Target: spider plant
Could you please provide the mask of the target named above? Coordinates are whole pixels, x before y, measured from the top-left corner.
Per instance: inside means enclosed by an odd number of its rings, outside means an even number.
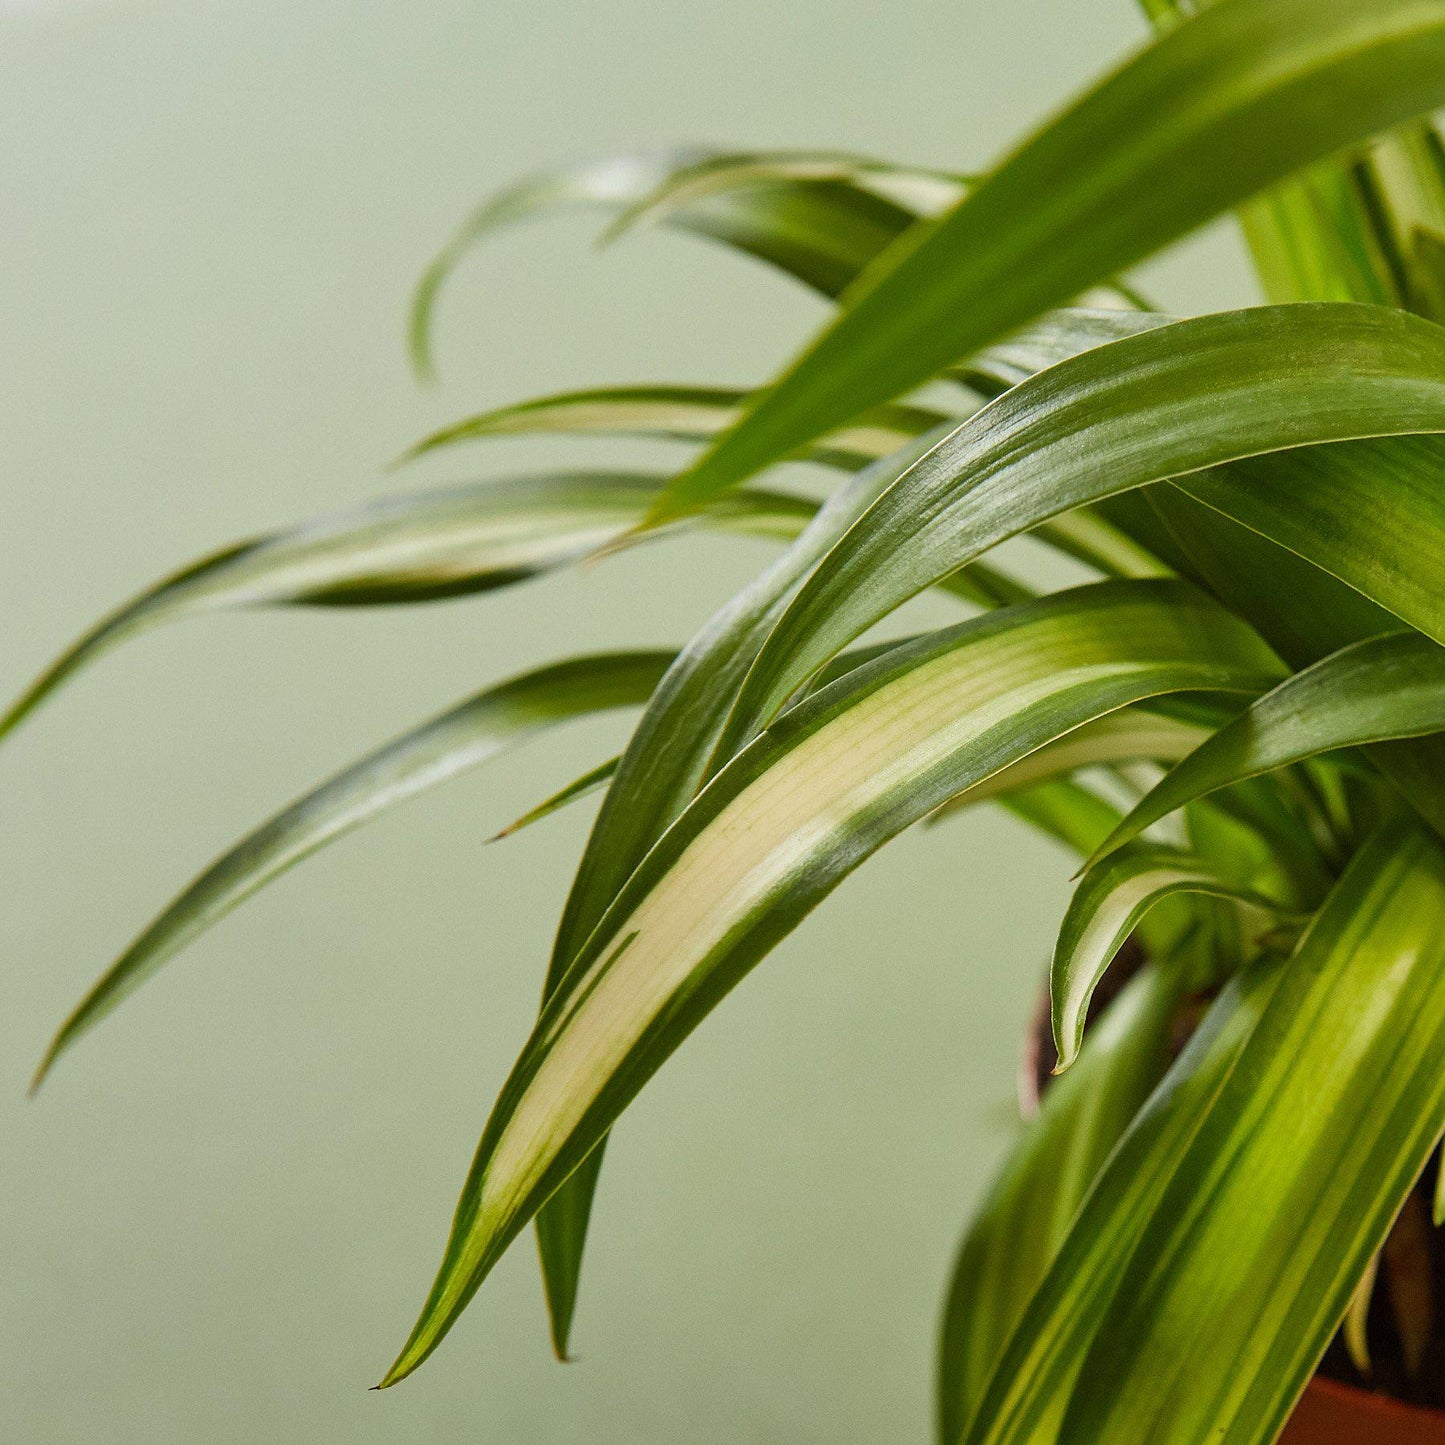
[[[1445,102],[1445,0],[1144,0],[1154,38],[977,178],[836,153],[675,150],[533,176],[482,206],[422,278],[410,338],[418,369],[431,368],[431,319],[443,283],[476,243],[498,228],[571,206],[599,208],[614,234],[656,222],[747,253],[838,302],[835,318],[765,387],[621,385],[540,398],[464,419],[413,448],[427,454],[524,433],[682,437],[700,448],[684,472],[555,471],[417,493],[240,542],[180,570],[102,621],[37,681],[0,724],[8,731],[83,666],[133,633],[198,612],[250,606],[373,607],[481,592],[688,528],[777,538],[779,555],[675,654],[631,651],[563,659],[489,687],[327,780],[236,844],[138,935],[57,1033],[36,1079],[158,967],[287,867],[384,810],[565,719],[604,708],[641,708],[629,746],[513,825],[606,789],[557,930],[540,1015],[484,1127],[433,1286],[383,1386],[423,1364],[519,1233],[536,1227],[556,1352],[565,1354],[608,1129],[707,1013],[852,870],[901,830],[990,800],[1075,851],[1081,866],[1048,978],[1058,1078],[966,1232],[944,1308],[937,1393],[943,1443],[1271,1441],[1342,1322],[1360,1360],[1375,1261],[1445,1126],[1445,409],[1445,154],[1427,114]],[[1237,212],[1269,305],[1187,318],[1157,312],[1127,280],[1130,268],[1215,216]],[[993,549],[1026,534],[1090,580],[1041,595],[999,563]],[[957,624],[900,641],[873,643],[871,629],[928,588],[957,603]],[[758,476],[800,458],[831,484],[822,503]]]

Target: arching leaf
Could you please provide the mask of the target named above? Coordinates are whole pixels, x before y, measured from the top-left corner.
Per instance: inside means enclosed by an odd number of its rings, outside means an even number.
[[[717,775],[641,863],[555,988],[492,1114],[460,1203],[445,1259],[417,1327],[384,1384],[406,1376],[434,1349],[511,1239],[571,1172],[591,1154],[621,1110],[715,1003],[851,870],[886,840],[958,792],[1100,714],[1175,690],[1253,691],[1277,666],[1247,628],[1178,583],[1102,583],[997,612],[891,650],[803,702]]]
[[[426,270],[414,294],[408,332],[412,358],[419,375],[430,376],[433,368],[431,332],[437,300],[447,278],[477,244],[497,230],[558,210],[580,208],[620,211],[646,201],[674,176],[691,174],[699,164],[726,168],[740,161],[748,167],[741,184],[718,187],[667,214],[667,223],[757,257],[830,297],[839,294],[865,265],[917,220],[914,212],[872,188],[834,177],[801,179],[785,159],[770,166],[766,157],[684,147],[666,151],[623,155],[528,176],[483,202]]]
[[[500,479],[386,499],[236,545],[169,576],[102,620],[56,660],[0,718],[2,738],[63,683],[122,641],[161,624],[220,609],[282,605],[357,606],[426,601],[505,586],[577,560],[634,523],[659,489],[656,477],[636,473],[572,472]],[[746,534],[791,538],[816,510],[803,498],[748,489],[704,524]]]
[[[1136,262],[1306,164],[1445,102],[1445,8],[1431,0],[1221,0],[1187,23],[1171,28],[1026,141],[956,207],[884,255],[849,294],[842,312],[762,396],[757,406],[674,484],[651,520],[677,516],[868,408],[901,394],[1085,287]]]
[[[739,699],[727,737],[740,740],[769,716],[817,666],[932,580],[1043,519],[1137,486],[1213,466],[1220,469],[1182,483],[1187,490],[1319,563],[1423,630],[1445,636],[1445,504],[1436,485],[1435,438],[1397,435],[1445,427],[1445,330],[1397,311],[1341,303],[1251,309],[1182,321],[1082,353],[1016,386],[945,438],[889,488],[818,566],[776,625]],[[1392,440],[1348,448],[1298,444],[1390,434]],[[1366,515],[1358,514],[1367,476],[1371,481]],[[1369,465],[1384,454],[1392,460],[1388,470]]]
[[[1235,1071],[1216,1097],[1134,1246],[1085,1356],[1060,1430],[1060,1440],[1254,1445],[1274,1439],[1336,1328],[1358,1280],[1383,1241],[1445,1124],[1445,1080],[1437,1064],[1445,1044],[1445,862],[1436,844],[1409,827],[1391,829],[1357,855],[1291,960]]]
[[[261,888],[317,850],[410,797],[449,780],[546,728],[580,715],[644,703],[674,657],[670,652],[635,652],[583,657],[548,666],[488,689],[376,750],[289,805],[211,864],[139,936],[91,990],[53,1039],[31,1085],[37,1088],[60,1054],[164,963]]]
[[[1111,962],[1148,911],[1168,897],[1181,893],[1196,893],[1241,901],[1267,914],[1279,910],[1276,902],[1239,886],[1201,858],[1172,847],[1137,844],[1114,854],[1103,864],[1086,872],[1074,893],[1059,932],[1051,969],[1050,988],[1053,1030],[1061,1071],[1072,1065],[1083,1043],[1086,1016],[1094,990]]]
[[[1155,822],[1198,797],[1242,779],[1262,774],[1333,749],[1445,730],[1445,648],[1417,633],[1397,633],[1358,642],[1291,676],[1188,754],[1145,796],[1101,846],[1092,864],[1126,843]]]

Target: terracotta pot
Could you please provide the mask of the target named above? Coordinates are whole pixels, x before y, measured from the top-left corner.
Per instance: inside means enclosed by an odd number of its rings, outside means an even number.
[[[1317,1375],[1307,1388],[1280,1438],[1280,1445],[1445,1445],[1445,1413],[1409,1406],[1382,1395],[1370,1393]]]

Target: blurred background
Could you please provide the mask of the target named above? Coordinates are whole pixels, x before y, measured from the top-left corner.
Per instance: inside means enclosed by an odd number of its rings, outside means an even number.
[[[129,936],[211,856],[299,791],[400,729],[521,666],[603,646],[678,644],[771,553],[759,541],[679,541],[487,597],[386,612],[237,614],[166,629],[110,656],[0,750],[0,944],[7,979],[0,1037],[0,1434],[25,1445],[507,1441],[709,1445],[926,1439],[935,1310],[959,1229],[1011,1134],[1015,1052],[1067,888],[1064,857],[991,810],[898,840],[837,893],[726,1002],[646,1091],[615,1136],[595,1218],[571,1366],[551,1361],[532,1244],[521,1240],[429,1366],[394,1392],[367,1394],[413,1322],[489,1104],[531,1022],[552,931],[592,805],[488,848],[495,828],[621,744],[626,719],[580,724],[410,804],[305,864],[205,937],[76,1051],[33,1104],[23,1088],[49,1032]],[[429,428],[483,407],[566,386],[660,380],[745,384],[765,378],[823,318],[822,304],[777,275],[675,233],[643,233],[598,253],[585,217],[506,233],[462,270],[440,313],[438,386],[415,385],[401,346],[407,292],[420,267],[478,196],[530,167],[661,142],[852,148],[946,167],[977,168],[1145,33],[1128,0],[916,1],[892,8],[832,0],[530,0],[526,5],[457,0],[0,0],[0,489],[0,690],[9,695],[94,616],[181,561],[243,535],[395,489],[587,458],[674,463],[681,453],[575,442],[495,443],[389,477],[384,463]],[[1171,309],[1210,310],[1254,299],[1234,235],[1217,229],[1146,268],[1141,279]]]

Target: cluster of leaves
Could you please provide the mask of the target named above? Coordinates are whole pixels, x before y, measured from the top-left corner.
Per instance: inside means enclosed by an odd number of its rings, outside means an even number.
[[[494,588],[683,527],[777,537],[782,553],[675,655],[632,652],[569,659],[490,688],[366,757],[266,823],[198,877],[105,974],[54,1039],[40,1073],[147,975],[266,882],[349,828],[558,721],[602,708],[643,708],[628,746],[513,826],[606,788],[559,927],[540,1016],[485,1126],[434,1287],[386,1385],[430,1355],[516,1235],[536,1222],[557,1351],[565,1353],[606,1133],[631,1100],[716,1003],[846,875],[908,825],[992,798],[1078,853],[1084,864],[1052,964],[1053,1025],[1063,1074],[965,1236],[943,1320],[938,1412],[944,1444],[1162,1440],[1272,1440],[1350,1304],[1445,1122],[1445,726],[1445,152],[1423,113],[1445,103],[1445,0],[1146,0],[1156,38],[978,180],[842,154],[681,152],[616,160],[529,179],[480,209],[422,281],[411,340],[424,371],[438,289],[472,245],[499,227],[573,205],[609,211],[612,231],[657,221],[752,255],[840,303],[833,323],[765,390],[623,386],[549,397],[470,418],[418,444],[417,453],[525,433],[666,436],[704,444],[685,473],[550,472],[407,496],[236,545],[165,580],[82,638],[0,722],[2,733],[111,644],[158,623],[221,607],[402,604]],[[1151,252],[1236,207],[1272,305],[1187,319],[1158,313],[1119,277]],[[994,563],[991,550],[1022,534],[1088,568],[1095,581],[1041,597]],[[958,600],[964,620],[897,644],[860,646],[870,627],[931,587]],[[838,480],[821,506],[751,482],[757,472],[801,457]],[[1148,961],[1085,1036],[1091,993],[1129,937],[1144,941]],[[1183,1053],[1170,1049],[1185,1000],[1208,1002]]]

